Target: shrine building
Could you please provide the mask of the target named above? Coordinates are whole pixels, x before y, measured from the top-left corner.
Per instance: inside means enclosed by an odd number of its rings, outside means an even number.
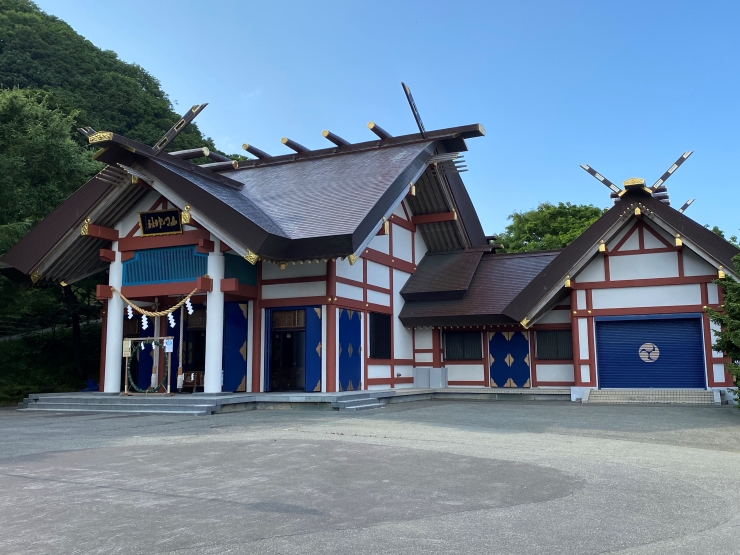
[[[46,281],[69,284],[106,270],[109,283],[97,287],[97,298],[103,302],[100,391],[115,393],[133,387],[176,391],[179,385],[206,393],[295,391],[324,392],[417,387],[627,389],[644,388],[719,389],[733,386],[722,354],[712,350],[714,324],[706,317],[705,307],[721,308],[723,292],[712,281],[727,274],[736,279],[732,259],[739,250],[664,202],[639,180],[626,181],[612,208],[564,250],[507,254],[485,233],[460,175],[470,140],[485,136],[483,127],[477,124],[394,137],[372,122],[373,140],[352,144],[326,130],[327,148],[312,151],[287,138],[282,141],[293,153],[274,157],[251,145],[243,146],[254,158],[237,162],[203,148],[173,153],[163,150],[202,107],[195,106],[154,148],[110,132],[83,131],[106,167],[61,204],[1,259],[3,272],[17,280]],[[124,350],[142,339],[172,337],[170,348],[144,349],[124,359]],[[190,161],[206,156],[212,161],[198,166]]]

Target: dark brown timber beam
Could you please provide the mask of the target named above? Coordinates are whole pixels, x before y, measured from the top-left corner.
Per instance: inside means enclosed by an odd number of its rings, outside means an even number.
[[[208,104],[205,103],[200,105],[195,105],[185,114],[179,120],[157,143],[152,149],[154,152],[155,156],[161,152],[163,148],[174,140],[187,126]]]
[[[331,142],[338,146],[343,146],[351,144],[344,139],[333,133],[327,130],[322,131],[322,136]]]
[[[412,216],[411,222],[415,225],[444,222],[457,220],[457,216],[456,212],[452,211],[453,212],[440,213],[424,215]]]
[[[376,124],[371,121],[367,125],[370,130],[378,136],[381,140],[388,139],[392,137],[392,135]]]

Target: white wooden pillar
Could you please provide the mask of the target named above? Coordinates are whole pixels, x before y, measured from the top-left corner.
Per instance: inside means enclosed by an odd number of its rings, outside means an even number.
[[[124,303],[117,292],[113,293],[107,304],[107,314],[105,368],[104,393],[117,393],[121,391],[122,348],[124,315]],[[122,268],[121,253],[117,251],[118,242],[114,241],[112,248],[116,257],[115,261],[110,264],[109,273],[109,285],[121,292],[122,282]]]
[[[220,248],[220,240],[214,239],[214,251],[208,254],[208,274],[212,281],[212,291],[207,293],[206,340],[206,352],[204,386],[204,393],[220,393],[222,389],[223,343],[224,303],[224,294],[220,288],[221,281],[224,277],[225,269],[225,260]]]

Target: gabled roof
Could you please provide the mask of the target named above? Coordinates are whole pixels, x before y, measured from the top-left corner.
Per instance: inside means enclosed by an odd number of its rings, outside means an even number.
[[[514,297],[557,256],[560,251],[539,251],[534,252],[499,254],[486,253],[481,256],[470,282],[461,298],[450,300],[424,300],[419,302],[407,301],[399,316],[404,326],[464,326],[509,323],[518,323],[502,312]],[[466,265],[480,253],[453,253],[446,255],[427,255],[417,267],[417,272],[410,277],[404,289],[405,293],[436,288],[440,290],[447,277],[435,273],[447,270],[450,262],[467,260]],[[461,287],[468,272],[462,271],[450,277],[450,287]]]
[[[421,180],[416,189],[419,195],[442,200],[427,213],[456,212],[456,220],[419,225],[423,235],[431,225],[440,233],[428,233],[423,237],[431,251],[486,245],[479,219],[458,175],[432,171],[429,160],[435,154],[467,150],[465,139],[485,134],[480,124],[397,137],[261,159],[221,164],[219,173],[112,133],[100,132],[90,136],[90,141],[103,148],[97,159],[110,165],[103,173],[126,171],[127,182],[119,179],[115,186],[96,177],[74,194],[0,260],[0,265],[27,275],[38,270],[44,278],[72,282],[103,268],[96,253],[106,242],[86,237],[79,240],[79,228],[86,217],[92,217],[92,224],[113,227],[118,221],[100,220],[102,214],[109,216],[132,209],[151,186],[181,209],[188,204],[195,219],[240,255],[253,255],[277,262],[308,259],[344,257],[359,253],[410,189],[411,184]],[[132,185],[127,173],[139,178],[139,185]]]
[[[708,229],[668,205],[638,189],[627,191],[618,202],[565,249],[513,299],[503,312],[513,320],[519,322],[525,319],[532,321],[545,310],[562,289],[567,274],[573,276],[597,254],[600,241],[608,242],[631,218],[635,217],[635,209],[639,208],[642,216],[651,220],[673,234],[680,234],[682,242],[716,267],[721,265],[730,275],[735,273],[733,257],[740,254],[740,250]]]

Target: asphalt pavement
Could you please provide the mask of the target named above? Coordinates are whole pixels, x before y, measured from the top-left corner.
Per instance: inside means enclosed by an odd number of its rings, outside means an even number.
[[[459,553],[554,554],[729,554],[740,553],[740,411],[731,407],[653,406],[598,406],[559,402],[454,402],[432,401],[396,405],[362,413],[298,410],[267,410],[199,417],[26,413],[0,408],[0,554],[78,553],[217,554],[244,553],[297,554]]]

